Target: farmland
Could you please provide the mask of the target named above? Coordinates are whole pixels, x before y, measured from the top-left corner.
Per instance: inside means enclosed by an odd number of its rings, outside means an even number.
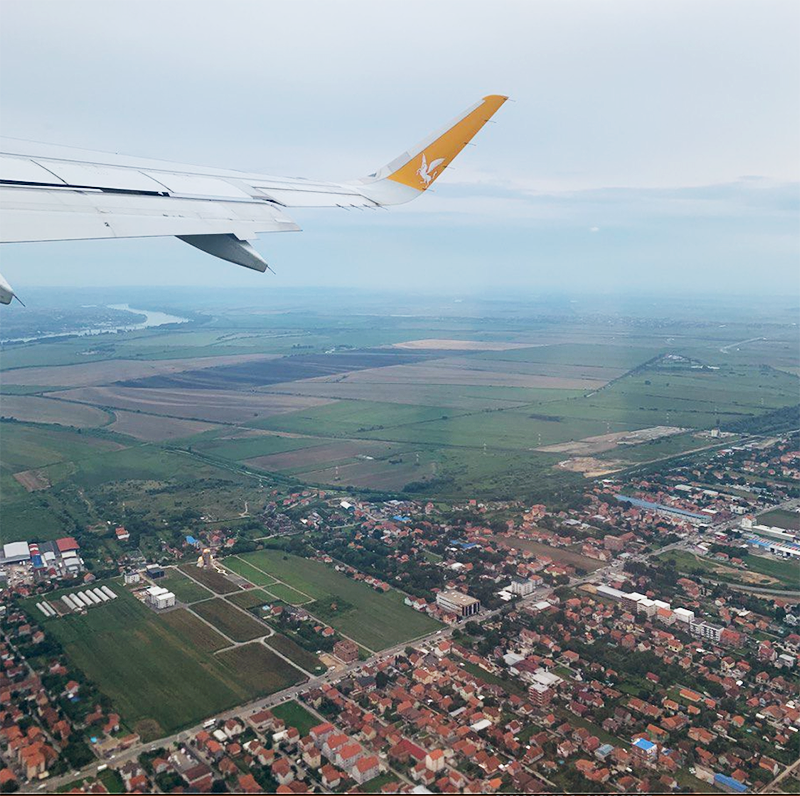
[[[344,295],[334,311],[325,292],[305,291],[299,306],[283,296],[271,296],[264,307],[220,302],[190,325],[115,334],[100,341],[81,338],[35,342],[3,349],[3,416],[24,421],[2,423],[2,540],[75,533],[85,524],[107,521],[103,506],[123,501],[155,524],[177,504],[192,505],[211,521],[232,521],[264,499],[250,473],[262,474],[266,482],[325,485],[448,500],[487,496],[539,501],[572,494],[586,481],[583,473],[614,471],[702,448],[707,442],[696,432],[752,418],[797,401],[798,381],[786,316],[716,309],[714,317],[727,320],[707,325],[684,322],[685,307],[671,305],[677,321],[632,302],[622,317],[616,304],[605,312],[596,298],[576,300],[567,319],[564,305],[537,300],[459,305],[410,298],[386,297],[377,301]],[[612,435],[664,425],[686,428],[683,434],[637,445],[617,445]],[[599,436],[613,441],[594,452],[560,453],[555,445],[595,446]]]
[[[214,595],[210,591],[184,574],[179,569],[171,568],[166,571],[165,579],[162,582],[163,586],[172,591],[181,602],[190,603],[211,598]]]
[[[119,598],[81,616],[76,615],[45,621],[45,626],[63,645],[71,660],[111,698],[127,724],[148,737],[156,737],[196,723],[208,715],[285,687],[302,679],[302,674],[259,643],[255,643],[216,653],[226,642],[204,623],[184,611],[170,612],[162,616],[157,615],[116,584]]]
[[[438,625],[436,621],[405,606],[401,594],[393,590],[385,594],[377,592],[364,584],[352,580],[325,564],[272,550],[266,550],[244,555],[242,559],[306,594],[315,601],[305,606],[313,615],[318,615],[338,631],[372,650],[378,650],[435,630]],[[345,606],[342,610],[331,609],[330,605],[338,600]]]
[[[261,571],[244,560],[237,557],[227,557],[223,563],[226,568],[242,576],[256,586],[268,586],[276,582],[275,578],[268,574]]]
[[[258,621],[221,598],[217,598],[197,603],[192,606],[192,611],[210,623],[226,636],[236,642],[249,641],[267,634],[268,629]]]
[[[238,591],[238,587],[224,576],[215,570],[211,569],[200,568],[193,564],[184,564],[179,569],[194,580],[198,581],[204,586],[217,594],[227,594]]]
[[[240,608],[249,609],[269,603],[273,598],[268,593],[261,589],[248,589],[234,594],[228,595],[227,600]]]
[[[326,668],[316,655],[303,648],[292,639],[280,633],[276,633],[264,641],[267,645],[291,660],[291,661],[304,670],[310,673],[316,674],[324,672]]]
[[[790,511],[783,509],[776,509],[763,514],[759,515],[758,520],[759,524],[770,525],[796,531],[800,530],[800,513],[796,511]]]

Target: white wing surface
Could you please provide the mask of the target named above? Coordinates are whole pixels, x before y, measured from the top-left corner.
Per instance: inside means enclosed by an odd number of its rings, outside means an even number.
[[[248,242],[261,233],[300,230],[284,210],[297,207],[373,208],[406,202],[422,194],[505,101],[506,97],[491,95],[472,106],[448,125],[371,176],[349,183],[322,182],[171,163],[0,138],[0,243],[90,239],[174,236],[217,257],[264,272],[268,265]],[[8,304],[14,297],[13,291],[0,275],[0,302]]]

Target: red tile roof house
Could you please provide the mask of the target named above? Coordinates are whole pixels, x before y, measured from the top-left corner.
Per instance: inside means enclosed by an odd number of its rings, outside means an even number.
[[[323,785],[331,789],[338,787],[344,775],[337,769],[333,766],[328,764],[322,767],[321,772]]]
[[[354,741],[345,745],[338,750],[334,758],[333,762],[344,770],[349,772],[352,777],[353,774],[352,769],[360,759],[367,755],[362,746]]]
[[[241,793],[250,793],[252,794],[263,793],[263,791],[255,779],[252,774],[243,774],[238,777],[237,784],[238,784],[237,791]]]
[[[267,710],[263,710],[252,714],[246,718],[247,723],[257,732],[262,732],[269,730],[273,727],[274,717],[271,711]]]
[[[358,760],[350,773],[353,779],[360,784],[376,777],[380,772],[380,762],[378,756],[372,755],[373,756],[363,757]]]
[[[273,776],[278,783],[284,785],[288,785],[296,778],[289,762],[286,758],[280,758],[272,764],[271,771]]]

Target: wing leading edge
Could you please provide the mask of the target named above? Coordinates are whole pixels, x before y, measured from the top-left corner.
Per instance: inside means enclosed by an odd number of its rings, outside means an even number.
[[[508,98],[491,94],[466,110],[449,124],[368,177],[349,183],[333,183],[184,165],[3,139],[0,148],[0,243],[136,237],[174,236],[219,258],[264,272],[268,265],[248,242],[261,233],[300,230],[284,212],[286,208],[304,207],[377,208],[407,202],[422,195]],[[0,303],[9,304],[15,293],[0,276]]]

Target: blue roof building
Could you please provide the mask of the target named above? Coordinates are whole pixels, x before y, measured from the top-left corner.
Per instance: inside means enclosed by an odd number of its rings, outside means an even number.
[[[469,542],[451,539],[450,544],[463,550],[467,550],[475,548],[481,546],[475,542]]]
[[[633,744],[634,747],[649,756],[655,754],[657,750],[656,744],[644,738],[638,738]]]
[[[192,535],[188,535],[185,537],[187,543],[194,546],[198,546],[200,544],[199,540],[195,539]]]
[[[714,784],[735,793],[745,793],[749,790],[746,785],[729,776],[718,773],[714,775]]]

